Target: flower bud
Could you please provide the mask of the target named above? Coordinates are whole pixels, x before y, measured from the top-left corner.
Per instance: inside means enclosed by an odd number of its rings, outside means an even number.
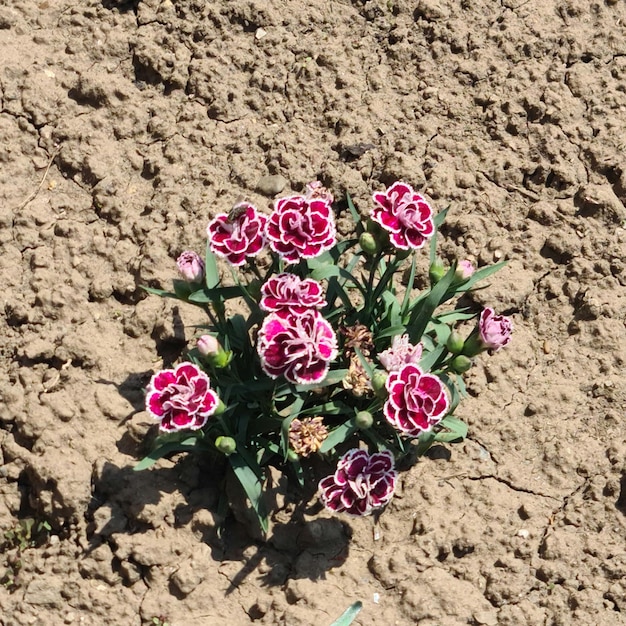
[[[183,251],[176,262],[179,271],[184,280],[190,283],[201,283],[204,277],[204,271],[205,269],[204,262],[200,256],[195,252],[191,251]]]
[[[440,258],[436,258],[430,266],[429,271],[429,277],[432,285],[437,284],[443,277],[447,273],[443,262]]]
[[[464,355],[458,355],[452,360],[450,364],[451,370],[458,374],[461,374],[466,372],[471,368],[472,364],[472,360],[468,357]]]
[[[363,232],[359,239],[359,244],[362,250],[367,254],[371,256],[377,254],[380,250],[380,246],[376,238],[372,233],[368,232]]]
[[[356,414],[355,419],[355,425],[361,430],[366,430],[370,428],[373,424],[373,418],[372,414],[368,411],[361,411]]]
[[[475,271],[474,265],[468,260],[463,260],[458,263],[455,274],[456,281],[461,282],[466,282],[472,276]]]
[[[371,383],[375,394],[378,398],[383,399],[387,397],[387,391],[385,385],[388,376],[387,372],[380,370],[376,370],[372,376]]]
[[[215,444],[216,448],[226,456],[232,455],[236,450],[237,446],[235,441],[233,438],[225,436],[221,436],[216,439]]]
[[[220,349],[222,349],[220,343],[214,336],[206,334],[201,336],[197,341],[197,348],[200,354],[205,357],[209,357],[217,355]]]
[[[225,351],[217,339],[211,335],[202,335],[197,342],[197,348],[200,354],[215,368],[223,368],[227,366],[232,359],[232,352],[228,351]]]
[[[465,343],[463,338],[459,332],[453,330],[450,334],[446,343],[446,348],[452,353],[457,355],[462,353]]]

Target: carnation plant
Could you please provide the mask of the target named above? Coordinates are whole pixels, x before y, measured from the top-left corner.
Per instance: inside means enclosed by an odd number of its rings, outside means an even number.
[[[436,237],[447,211],[436,214],[428,201],[403,181],[375,194],[365,223],[348,195],[347,207],[355,223],[355,237],[337,240],[332,195],[317,182],[309,184],[304,194],[278,198],[268,216],[246,201],[238,204],[228,213],[217,213],[207,226],[208,243],[204,258],[188,250],[176,260],[181,276],[171,292],[147,287],[148,291],[202,308],[208,320],[184,362],[153,374],[146,393],[146,410],[159,424],[161,433],[149,455],[136,467],[147,468],[159,458],[175,452],[193,451],[224,455],[256,513],[262,530],[267,532],[269,512],[263,494],[271,465],[301,486],[317,480],[312,461],[319,456],[336,468],[318,482],[320,501],[331,511],[360,517],[382,508],[391,500],[397,484],[397,462],[420,458],[435,442],[459,442],[466,436],[467,427],[454,413],[465,392],[463,377],[479,353],[497,351],[510,342],[512,322],[489,307],[479,311],[458,305],[459,298],[501,267],[502,263],[477,269],[466,259],[446,267],[436,254]],[[429,275],[419,282],[430,286],[416,290],[419,255],[429,255]]]

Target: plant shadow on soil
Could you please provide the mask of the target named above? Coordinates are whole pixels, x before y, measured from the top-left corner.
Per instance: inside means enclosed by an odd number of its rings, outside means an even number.
[[[116,536],[153,533],[160,522],[175,528],[189,527],[197,539],[210,547],[212,559],[217,563],[228,561],[242,564],[240,570],[229,576],[230,584],[225,595],[230,594],[252,574],[257,571],[263,586],[281,586],[289,579],[324,579],[328,570],[341,566],[347,560],[352,532],[349,525],[335,518],[317,517],[322,505],[309,503],[311,494],[294,494],[283,481],[276,481],[268,493],[268,509],[272,511],[268,536],[262,538],[253,512],[236,480],[227,475],[225,464],[207,469],[193,454],[179,459],[175,467],[160,467],[138,472],[129,466],[121,467],[107,461],[94,473],[92,505],[87,515],[90,552],[109,540],[117,544]],[[96,513],[100,507],[106,507],[106,517]],[[168,500],[173,504],[171,510],[166,512]]]

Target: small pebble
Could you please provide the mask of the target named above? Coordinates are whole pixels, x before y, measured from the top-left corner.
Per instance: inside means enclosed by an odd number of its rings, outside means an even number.
[[[517,536],[522,538],[524,539],[528,539],[530,535],[530,532],[526,529],[521,529],[517,532]]]
[[[261,193],[267,196],[272,197],[282,192],[287,185],[287,181],[282,175],[269,175],[261,177],[257,184],[257,190]]]

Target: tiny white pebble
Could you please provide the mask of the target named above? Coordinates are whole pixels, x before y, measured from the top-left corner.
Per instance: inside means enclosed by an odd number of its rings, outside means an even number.
[[[267,35],[267,31],[261,27],[260,27],[256,30],[255,35],[255,39],[259,40],[263,38]]]
[[[378,593],[374,593],[373,596],[373,602],[376,604],[378,604],[380,599],[380,595]]]
[[[525,539],[529,538],[530,534],[530,532],[526,529],[521,529],[517,532],[517,536],[522,538]]]

